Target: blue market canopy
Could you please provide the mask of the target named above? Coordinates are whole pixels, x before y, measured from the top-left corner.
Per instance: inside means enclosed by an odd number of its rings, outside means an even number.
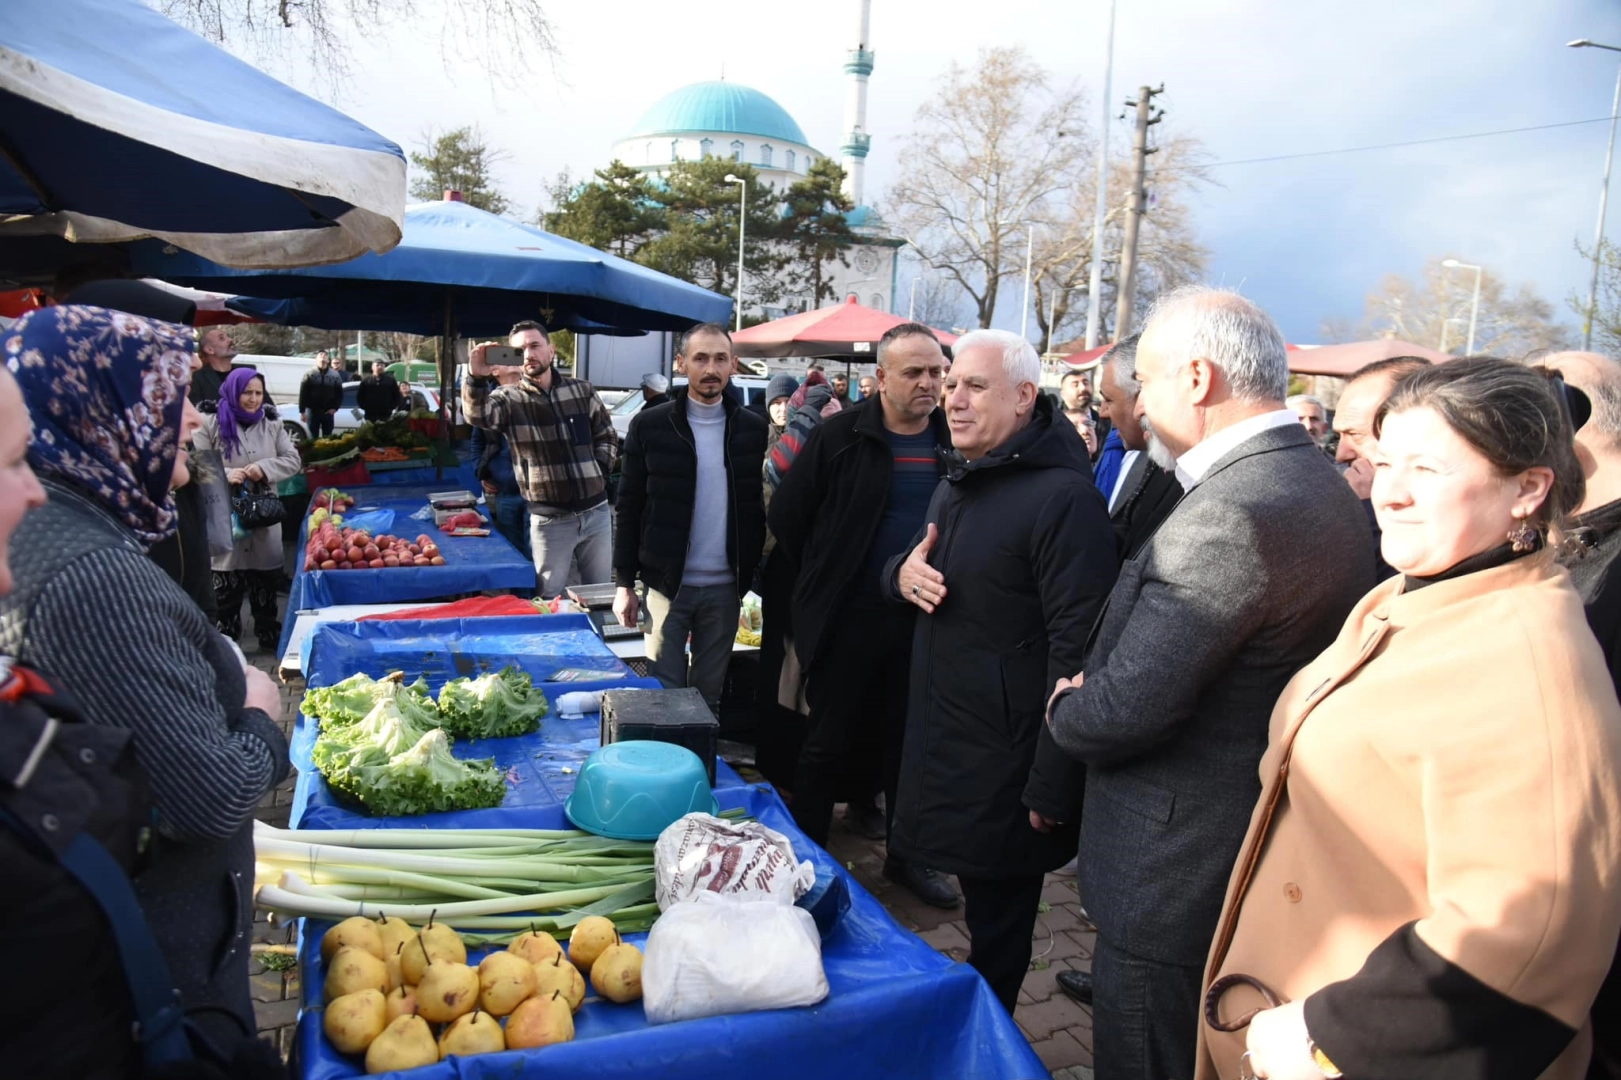
[[[398,146],[363,125],[266,75],[134,0],[5,0],[0,27],[0,245],[30,241],[41,251],[44,238],[107,244],[150,236],[229,266],[267,268],[341,261],[398,244],[405,199],[405,159]]]
[[[427,335],[460,334],[485,336],[505,333],[515,321],[532,318],[552,328],[679,331],[699,322],[724,322],[730,319],[732,299],[532,226],[505,219],[458,201],[440,201],[411,206],[404,212],[404,234],[399,246],[383,255],[366,255],[342,264],[274,272],[232,270],[182,252],[169,254],[142,244],[135,257],[141,274],[193,287],[237,294],[230,307],[269,321],[331,329],[396,331]]]

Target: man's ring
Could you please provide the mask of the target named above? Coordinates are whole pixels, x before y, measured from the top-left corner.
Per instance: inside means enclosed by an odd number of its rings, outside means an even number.
[[[918,596],[920,592],[920,585],[914,584],[911,590],[914,597]]]

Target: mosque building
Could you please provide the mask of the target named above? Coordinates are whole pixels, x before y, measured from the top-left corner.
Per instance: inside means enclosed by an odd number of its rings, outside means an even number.
[[[763,181],[782,191],[805,176],[814,162],[827,156],[810,145],[799,123],[778,103],[762,91],[720,79],[692,84],[671,91],[648,108],[628,133],[613,144],[613,155],[626,166],[661,175],[671,163],[717,157],[753,165]],[[881,217],[864,202],[864,169],[872,138],[866,129],[867,83],[875,62],[869,42],[871,0],[859,0],[859,27],[856,47],[848,52],[844,66],[846,81],[845,137],[839,152],[846,176],[845,191],[856,205],[847,217],[859,240],[846,252],[847,267],[835,259],[826,266],[835,288],[835,303],[854,296],[861,304],[891,312],[895,301],[899,249],[906,241],[889,236]],[[753,312],[770,319],[816,307],[808,295],[785,298],[781,304]]]

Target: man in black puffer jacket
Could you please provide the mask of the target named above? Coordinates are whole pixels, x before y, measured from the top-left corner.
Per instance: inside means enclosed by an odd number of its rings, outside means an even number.
[[[1048,696],[1084,654],[1087,635],[1117,575],[1116,540],[1103,499],[1093,484],[1080,436],[1037,389],[1041,365],[1033,348],[1016,334],[983,329],[960,338],[946,382],[946,411],[957,453],[929,508],[926,528],[908,554],[891,559],[884,580],[894,602],[912,602],[925,613],[916,617],[907,721],[890,850],[902,858],[959,875],[971,945],[969,959],[1011,1014],[1028,965],[1043,876],[1068,862],[1075,853],[1085,769],[1055,749],[1037,754]]]
[[[669,687],[696,686],[716,715],[736,632],[740,597],[749,589],[763,549],[765,533],[762,480],[767,422],[744,408],[726,390],[736,365],[728,332],[716,324],[703,324],[686,332],[676,359],[677,371],[688,376],[689,384],[674,391],[673,401],[640,411],[632,420],[623,449],[613,553],[616,615],[624,627],[636,626],[639,604],[633,589],[638,576],[644,584],[652,626],[646,642],[651,674]],[[689,633],[692,639],[690,676],[685,649]]]

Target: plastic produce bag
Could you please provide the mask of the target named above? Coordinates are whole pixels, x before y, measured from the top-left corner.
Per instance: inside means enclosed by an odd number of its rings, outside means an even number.
[[[672,907],[703,894],[715,894],[751,900],[766,900],[790,907],[815,884],[815,869],[810,861],[797,861],[791,842],[784,835],[756,821],[735,822],[699,812],[683,816],[664,830],[655,843],[656,899],[662,912],[669,912]]]
[[[216,449],[191,450],[188,462],[191,480],[199,488],[210,556],[226,555],[233,551],[236,539],[230,489],[227,483],[222,457]]]
[[[655,923],[647,938],[642,974],[643,1001],[647,1022],[655,1024],[710,1016],[814,1005],[828,996],[829,988],[822,964],[819,933],[809,912],[768,899],[751,900],[705,893],[670,908]]]
[[[364,513],[345,515],[343,522],[345,528],[364,530],[374,537],[389,533],[393,526],[396,514],[389,510],[372,510]]]

